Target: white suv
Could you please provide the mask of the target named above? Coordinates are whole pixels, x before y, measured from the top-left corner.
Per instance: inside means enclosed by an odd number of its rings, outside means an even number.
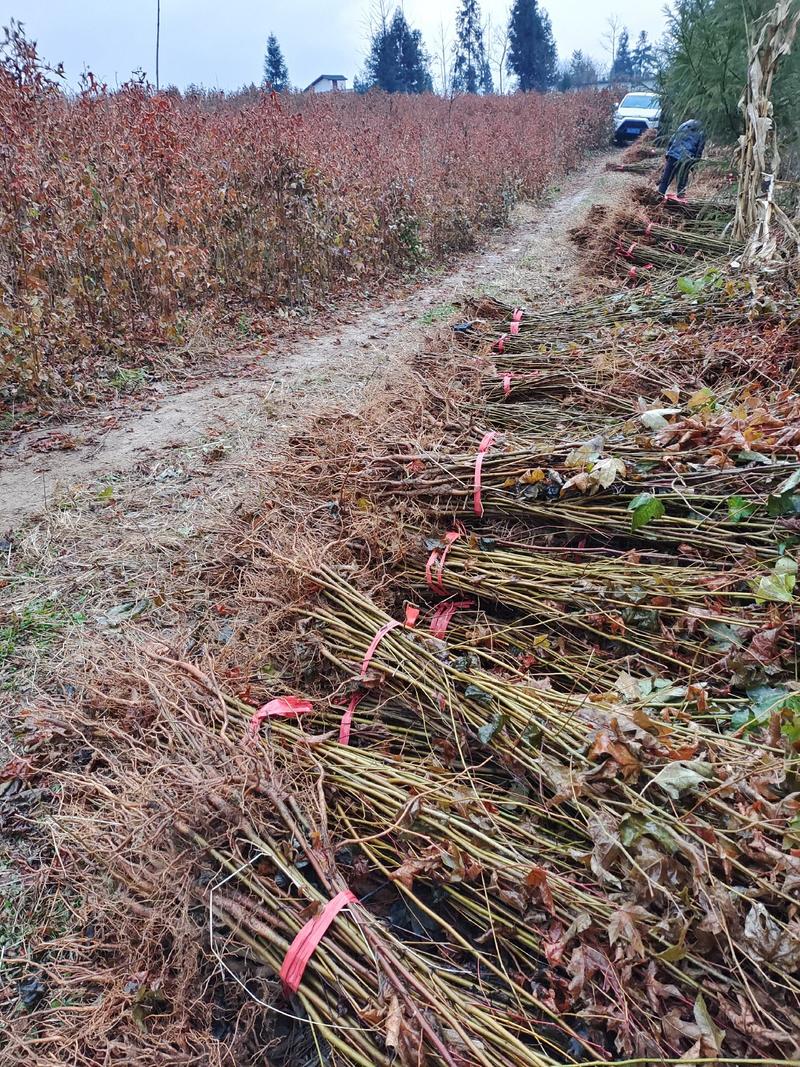
[[[629,92],[617,106],[614,113],[614,140],[618,143],[634,139],[649,129],[658,130],[661,116],[661,102],[659,96],[649,91]]]

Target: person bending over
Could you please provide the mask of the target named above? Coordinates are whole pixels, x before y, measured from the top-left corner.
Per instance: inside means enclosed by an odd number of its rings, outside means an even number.
[[[680,125],[671,139],[666,154],[665,166],[659,187],[660,195],[666,195],[673,179],[677,178],[677,193],[680,198],[684,195],[691,167],[702,157],[705,145],[705,135],[700,121],[692,119]]]

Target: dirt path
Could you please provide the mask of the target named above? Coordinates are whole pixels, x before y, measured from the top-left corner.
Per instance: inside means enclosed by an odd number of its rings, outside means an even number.
[[[145,475],[181,454],[181,468],[186,466],[185,450],[198,451],[202,461],[223,442],[226,454],[273,435],[277,440],[298,418],[323,407],[331,398],[356,400],[366,384],[392,360],[416,349],[436,319],[448,315],[448,304],[469,292],[484,291],[523,303],[561,289],[566,298],[577,271],[577,255],[566,231],[581,220],[591,203],[616,201],[631,178],[604,169],[611,153],[601,153],[554,191],[549,203],[518,207],[511,226],[495,236],[481,252],[462,257],[456,269],[376,309],[362,309],[330,331],[270,353],[253,363],[251,352],[240,373],[229,373],[171,395],[176,386],[165,382],[149,407],[140,406],[118,417],[95,412],[90,422],[60,425],[57,431],[76,442],[72,450],[43,453],[49,429],[20,434],[0,455],[0,533],[61,505],[61,500],[87,488],[103,491],[105,478],[133,470]]]

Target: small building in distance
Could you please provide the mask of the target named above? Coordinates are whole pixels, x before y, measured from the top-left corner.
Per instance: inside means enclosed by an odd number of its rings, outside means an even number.
[[[341,75],[333,75],[325,74],[317,77],[311,84],[307,86],[304,92],[313,92],[318,93],[336,91],[346,91],[347,87],[347,78]]]

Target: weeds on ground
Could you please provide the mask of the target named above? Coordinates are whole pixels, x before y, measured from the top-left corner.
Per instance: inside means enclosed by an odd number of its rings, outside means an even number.
[[[109,385],[113,388],[121,392],[134,392],[143,387],[148,382],[148,372],[143,368],[120,368],[109,380]]]
[[[419,322],[425,326],[429,326],[440,323],[445,321],[455,314],[457,309],[452,303],[444,303],[435,306],[425,311],[419,318]]]

